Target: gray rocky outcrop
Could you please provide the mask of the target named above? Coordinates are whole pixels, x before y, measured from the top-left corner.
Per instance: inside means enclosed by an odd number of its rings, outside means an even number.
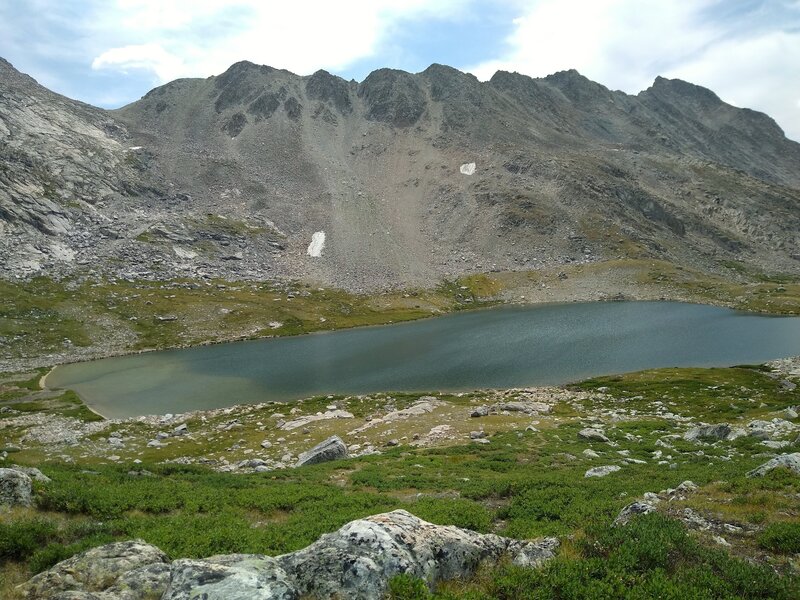
[[[323,536],[315,543],[302,550],[274,558],[261,555],[226,555],[200,559],[180,559],[168,564],[165,555],[156,548],[137,540],[101,546],[73,557],[36,576],[18,588],[24,599],[61,600],[297,600],[304,598],[346,598],[356,600],[369,600],[384,597],[390,578],[406,572],[434,587],[438,582],[469,577],[483,561],[494,561],[507,557],[517,566],[536,567],[553,557],[559,544],[555,538],[532,541],[523,541],[425,522],[402,509],[350,522],[337,531]]]
[[[160,576],[154,576],[153,567],[145,572],[140,572],[135,581],[129,579],[137,570],[156,564],[167,564],[167,556],[157,548],[140,540],[122,542],[116,542],[88,550],[59,563],[50,569],[37,575],[19,587],[20,595],[27,600],[45,600],[54,599],[64,592],[101,592],[116,588],[116,594],[110,598],[143,600],[148,597],[144,593],[137,595],[136,589],[144,590],[148,585],[143,582],[161,581]],[[116,587],[118,584],[127,588]]]
[[[479,563],[487,559],[496,560],[508,554],[514,563],[523,566],[535,566],[552,557],[558,545],[557,540],[551,538],[538,542],[524,542],[492,535],[484,535],[455,527],[439,526],[423,521],[402,509],[349,523],[336,532],[325,536],[305,549],[278,559],[285,570],[293,575],[300,594],[325,598],[337,595],[351,599],[367,599],[380,598],[385,593],[388,580],[398,574],[407,573],[433,584],[440,581],[466,577],[472,573]]]
[[[336,436],[332,436],[307,451],[300,454],[295,465],[297,467],[342,459],[348,457],[348,452],[347,447],[340,437]]]
[[[686,441],[715,441],[728,439],[732,431],[730,425],[723,423],[722,424],[698,426],[691,429],[683,436]]]
[[[15,469],[4,468],[0,468],[0,506],[4,505],[9,506],[30,506],[32,503],[32,482],[30,477],[26,474]]]
[[[781,455],[772,459],[755,469],[748,472],[746,477],[759,477],[764,475],[777,468],[786,468],[800,476],[800,452],[797,453]]]
[[[200,598],[211,600],[294,600],[299,598],[297,591],[275,558],[258,555],[225,555],[199,560],[187,559],[175,561],[172,565],[170,582],[162,600],[194,600]]]
[[[8,468],[24,473],[29,476],[32,480],[41,483],[47,483],[51,482],[51,479],[42,473],[38,468],[32,467],[14,465]]]

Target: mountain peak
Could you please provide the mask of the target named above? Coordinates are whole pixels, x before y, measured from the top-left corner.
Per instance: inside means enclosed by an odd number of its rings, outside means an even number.
[[[718,104],[722,104],[722,100],[714,92],[707,88],[678,79],[670,79],[657,75],[651,87],[644,91],[643,94],[648,94],[655,95],[659,97],[672,96],[679,96],[685,98],[690,98],[711,105]]]

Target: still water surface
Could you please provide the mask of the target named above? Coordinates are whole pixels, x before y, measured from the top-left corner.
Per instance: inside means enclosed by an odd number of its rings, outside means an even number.
[[[670,302],[622,302],[618,303],[580,303],[498,308],[453,314],[415,322],[299,336],[233,343],[120,357],[58,367],[48,376],[47,386],[73,388],[93,408],[108,418],[170,413],[274,400],[284,401],[318,394],[387,391],[454,391],[481,388],[560,384],[591,376],[667,366],[723,366],[758,362],[800,354],[800,318],[754,315],[716,307]]]

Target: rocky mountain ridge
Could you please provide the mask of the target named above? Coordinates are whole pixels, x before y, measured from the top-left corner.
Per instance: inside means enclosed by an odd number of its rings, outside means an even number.
[[[445,278],[476,272],[531,270],[559,265],[622,259],[655,259],[735,277],[724,265],[734,263],[751,272],[800,273],[800,144],[787,139],[774,121],[762,113],[728,106],[709,90],[682,81],[660,78],[637,96],[612,91],[570,70],[539,79],[500,71],[488,82],[439,64],[417,74],[380,68],[358,84],[321,71],[306,77],[244,61],[216,77],[174,80],[120,110],[105,111],[53,94],[3,60],[0,64],[0,223],[0,276],[5,278],[95,273],[130,278],[219,277],[229,279],[299,279],[356,291],[433,285]],[[306,253],[314,232],[323,232],[321,256]]]

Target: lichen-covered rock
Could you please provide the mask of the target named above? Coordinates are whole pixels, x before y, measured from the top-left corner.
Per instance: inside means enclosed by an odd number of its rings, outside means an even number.
[[[782,455],[774,458],[755,469],[746,473],[747,477],[760,477],[777,468],[782,467],[787,468],[795,473],[795,474],[800,475],[800,452],[796,453]]]
[[[342,459],[348,457],[348,451],[346,446],[340,437],[336,436],[332,436],[310,449],[300,454],[296,463],[295,467]]]
[[[619,466],[613,465],[607,465],[591,468],[585,472],[585,478],[596,477],[603,477],[608,475],[621,469]]]
[[[481,534],[451,526],[441,526],[426,522],[401,509],[351,522],[302,550],[274,558],[261,555],[225,555],[201,559],[181,559],[167,565],[165,555],[156,548],[139,541],[109,544],[80,554],[33,578],[18,588],[23,598],[49,600],[299,600],[303,598],[342,598],[364,600],[384,597],[390,578],[406,572],[434,586],[439,581],[468,578],[482,561],[508,557],[517,566],[536,567],[554,556],[559,543],[554,537],[532,542]]]
[[[296,600],[299,595],[285,572],[274,558],[260,555],[225,555],[199,560],[188,559],[175,561],[172,565],[170,584],[164,595],[163,600],[275,600]]]
[[[116,542],[88,550],[59,563],[50,569],[37,575],[18,588],[23,598],[41,600],[56,599],[61,592],[102,592],[115,585],[130,580],[123,577],[131,572],[156,563],[166,564],[167,558],[161,550],[140,540],[133,540],[124,542]],[[146,600],[148,596],[119,595],[126,600]],[[152,574],[147,574],[148,579],[152,579]]]
[[[15,469],[5,468],[0,468],[0,505],[13,506],[30,506],[32,503],[32,485],[31,478],[26,474]]]
[[[731,434],[731,427],[727,424],[723,423],[721,424],[700,426],[690,429],[684,436],[685,441],[719,440],[726,440]]]
[[[160,600],[169,585],[171,576],[171,568],[169,564],[161,562],[156,562],[127,572],[121,576],[113,586],[107,589],[104,593],[112,595],[116,600]]]
[[[517,565],[537,565],[553,556],[559,542],[552,538],[538,542],[525,542],[492,535],[485,535],[450,526],[439,526],[423,521],[402,509],[350,522],[336,532],[324,536],[306,549],[277,558],[283,568],[293,579],[301,595],[321,598],[340,597],[353,600],[381,598],[385,593],[389,579],[398,574],[407,573],[433,584],[439,581],[467,577],[484,560],[494,560],[509,554]]]
[[[643,501],[637,501],[628,505],[622,509],[612,524],[615,526],[625,526],[634,516],[639,515],[648,514],[653,512],[657,509],[651,502]]]
[[[29,476],[32,480],[41,483],[47,483],[51,482],[51,479],[42,473],[38,468],[32,467],[14,465],[8,468],[24,473]]]

